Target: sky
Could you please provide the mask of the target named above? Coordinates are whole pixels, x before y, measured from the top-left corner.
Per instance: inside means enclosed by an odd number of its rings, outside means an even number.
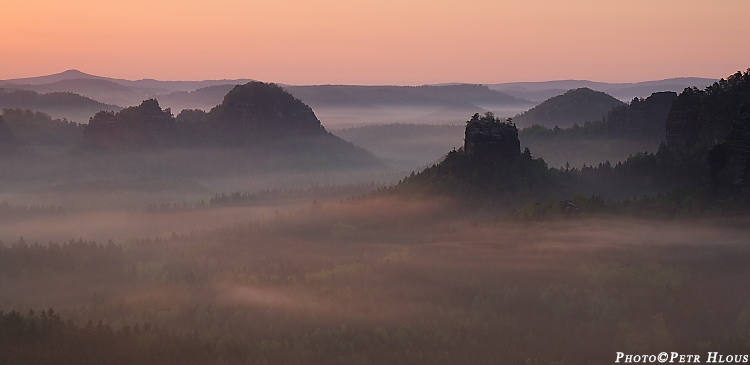
[[[40,76],[75,69],[94,75],[128,79],[190,80],[246,78],[288,84],[325,84],[414,85],[451,82],[486,83],[580,79],[609,82],[634,82],[679,77],[720,78],[750,67],[750,0],[513,0],[429,0],[208,0],[2,0],[3,18],[0,25],[0,79]]]

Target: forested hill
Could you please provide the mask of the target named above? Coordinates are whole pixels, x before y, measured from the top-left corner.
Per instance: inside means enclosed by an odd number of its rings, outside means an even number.
[[[665,141],[665,128],[667,117],[673,101],[678,95],[673,92],[657,92],[645,99],[635,98],[628,104],[616,105],[601,120],[588,121],[580,125],[576,123],[572,127],[562,128],[550,128],[539,125],[535,125],[521,129],[519,134],[522,140],[543,140],[560,139],[570,142],[574,140],[597,138],[646,141],[660,143]]]
[[[329,135],[314,114],[312,109],[275,84],[267,84],[259,82],[252,82],[247,84],[236,86],[225,96],[223,102],[208,113],[194,110],[185,111],[194,114],[189,118],[175,118],[169,108],[162,110],[157,100],[153,99],[145,100],[141,105],[124,109],[116,113],[103,111],[96,114],[84,130],[84,137],[87,143],[110,149],[135,149],[145,147],[168,147],[172,146],[189,147],[210,145],[215,146],[233,146],[261,142],[265,140],[277,140],[295,136]]]
[[[1,115],[8,127],[8,132],[12,133],[14,139],[19,147],[30,147],[35,148],[43,146],[69,147],[80,143],[81,141],[84,125],[59,119],[54,119],[48,115],[42,112],[36,112],[29,110],[4,108]]]
[[[734,201],[741,201],[750,207],[750,69],[744,72],[738,72],[723,79],[702,90],[695,88],[686,88],[675,100],[667,120],[666,130],[667,144],[670,150],[686,153],[700,153],[708,164],[710,189],[714,197],[722,199],[729,198]]]
[[[1,115],[0,118],[0,156],[17,153],[17,141],[15,136],[13,132],[5,121]]]
[[[208,113],[198,110],[185,110],[175,118],[169,108],[163,110],[156,99],[145,100],[141,105],[124,109],[118,113],[102,112],[96,114],[84,130],[84,142],[87,149],[117,151],[134,151],[170,148],[190,149],[198,147],[205,148],[242,148],[260,155],[275,155],[294,160],[301,156],[312,156],[319,161],[334,160],[371,166],[380,162],[372,154],[329,133],[321,124],[310,107],[300,101],[277,85],[258,82],[251,82],[246,84],[235,86],[224,98],[223,102]]]
[[[655,153],[633,151],[632,155],[624,161],[603,161],[589,167],[566,166],[559,169],[548,169],[544,161],[532,158],[530,148],[520,152],[518,134],[515,124],[499,121],[490,114],[483,116],[476,115],[467,123],[464,149],[451,151],[443,161],[405,179],[389,191],[465,197],[484,202],[495,200],[507,202],[524,195],[565,197],[573,193],[595,194],[609,198],[621,199],[643,195],[670,194],[660,202],[671,206],[672,215],[681,209],[703,211],[715,208],[719,211],[738,202],[750,207],[750,79],[750,70],[734,74],[702,90],[687,88],[678,96],[671,92],[655,93],[647,99],[635,99],[628,105],[618,105],[611,109],[605,118],[579,126],[550,129],[540,126],[524,129],[520,134],[526,139],[535,138],[580,140],[590,137],[639,140],[650,139],[657,141],[664,135],[661,129],[666,128],[666,144],[662,143]],[[489,158],[478,158],[486,154],[477,151],[490,151]],[[503,153],[491,153],[502,146]]]
[[[724,141],[731,131],[733,125],[741,118],[742,114],[750,111],[750,69],[744,72],[738,72],[707,87],[703,90],[695,88],[686,88],[676,99],[669,113],[666,126],[667,142],[670,148],[686,150],[692,148],[697,144],[712,144]]]
[[[108,111],[117,111],[121,109],[119,106],[102,103],[80,95],[69,92],[54,92],[42,94],[33,91],[23,90],[13,90],[0,88],[0,108],[23,109],[28,109],[43,112],[55,118],[63,118],[81,123],[85,122],[96,113],[103,110]]]
[[[551,128],[557,126],[561,128],[572,126],[575,123],[582,124],[587,121],[601,120],[614,106],[623,105],[624,103],[605,93],[592,90],[588,88],[581,88],[570,90],[561,95],[550,98],[531,109],[513,118],[514,122],[521,127],[530,126],[535,124]]]
[[[324,135],[328,134],[319,121],[311,108],[276,84],[267,84],[259,82],[252,82],[237,86],[224,96],[223,102],[211,110],[207,117],[208,122],[212,128],[218,131],[220,140],[241,143],[262,138],[283,138],[292,135]]]

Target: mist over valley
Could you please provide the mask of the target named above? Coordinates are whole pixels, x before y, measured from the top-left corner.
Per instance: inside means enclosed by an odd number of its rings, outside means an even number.
[[[628,84],[563,81],[544,83],[422,85],[418,86],[284,85],[243,79],[198,81],[123,80],[67,71],[57,75],[0,81],[0,363],[276,364],[281,363],[476,363],[577,364],[610,362],[617,352],[656,354],[662,351],[744,353],[749,338],[750,298],[741,288],[747,287],[750,126],[750,70],[718,80],[683,78]]]

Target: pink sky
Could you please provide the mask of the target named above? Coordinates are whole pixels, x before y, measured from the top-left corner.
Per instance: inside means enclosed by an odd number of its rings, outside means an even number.
[[[633,82],[685,76],[719,78],[750,67],[750,0],[631,0],[625,1],[603,0],[446,1],[344,0],[309,1],[297,0],[168,0],[156,2],[152,0],[67,0],[9,0],[11,4],[3,4],[3,20],[0,24],[0,79],[39,76],[74,69],[102,76],[131,79],[192,80],[228,78],[247,78],[290,84],[415,84],[450,82],[488,83],[566,79],[583,79],[612,82]]]

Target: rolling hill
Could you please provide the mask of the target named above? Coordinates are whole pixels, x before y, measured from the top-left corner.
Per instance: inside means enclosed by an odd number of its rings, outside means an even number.
[[[144,100],[139,106],[126,108],[117,113],[101,112],[91,119],[83,132],[86,149],[95,151],[126,152],[157,152],[169,149],[189,150],[193,153],[203,154],[200,150],[233,150],[220,161],[212,161],[206,167],[214,170],[220,164],[237,164],[241,166],[276,160],[275,165],[298,164],[357,167],[370,167],[379,165],[380,161],[369,152],[329,133],[322,125],[311,108],[277,85],[257,82],[234,86],[224,97],[222,102],[208,113],[198,111],[194,117],[188,120],[177,118],[167,109],[162,109],[156,99]]]
[[[116,111],[121,109],[118,105],[105,104],[100,102],[71,92],[64,92],[38,93],[34,91],[26,90],[10,90],[0,88],[0,108],[12,108],[29,109],[46,113],[55,118],[62,118],[81,123],[87,122],[93,115],[102,110],[109,111]]]
[[[588,88],[571,89],[563,94],[546,100],[540,104],[522,114],[518,115],[513,119],[516,124],[524,127],[534,125],[540,125],[551,128],[557,126],[562,128],[571,126],[575,123],[580,124],[589,121],[601,120],[615,106],[624,104],[624,103],[605,93],[592,90]]]

